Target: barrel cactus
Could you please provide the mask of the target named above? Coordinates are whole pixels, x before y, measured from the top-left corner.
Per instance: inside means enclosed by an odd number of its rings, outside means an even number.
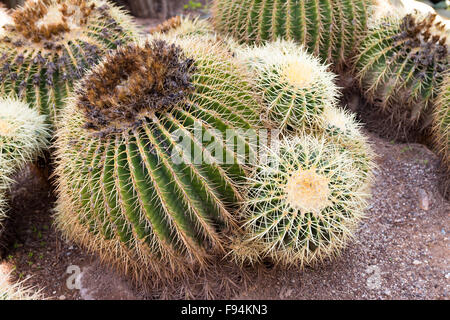
[[[433,117],[433,128],[432,132],[434,140],[435,148],[440,155],[441,155],[442,161],[446,169],[446,173],[450,175],[450,72],[445,78],[436,102]],[[447,177],[445,189],[447,196],[450,191],[450,182]]]
[[[41,151],[47,148],[50,136],[49,131],[49,127],[45,122],[45,116],[39,115],[37,111],[29,108],[28,104],[14,98],[0,98],[0,189],[4,189],[8,188],[11,175],[28,161],[33,161]]]
[[[258,47],[246,47],[236,50],[237,56],[256,74],[258,90],[262,93],[266,109],[266,118],[275,127],[283,131],[295,131],[316,126],[320,123],[323,111],[326,106],[334,106],[338,100],[338,89],[334,82],[336,76],[327,70],[327,66],[320,63],[318,59],[308,53],[300,46],[291,41],[278,41]]]
[[[367,21],[371,8],[372,0],[322,1],[302,0],[296,1],[287,1],[267,0],[263,1],[245,0],[238,1],[226,0],[215,0],[213,7],[213,20],[215,27],[219,32],[230,35],[242,42],[260,44],[266,41],[271,41],[281,38],[288,40],[294,40],[303,45],[312,53],[319,56],[325,61],[333,64],[334,69],[340,69],[351,58],[358,39],[367,27]]]
[[[372,179],[372,172],[375,165],[374,162],[375,155],[373,151],[370,143],[367,137],[362,131],[362,126],[355,118],[355,114],[352,113],[343,109],[332,106],[327,106],[323,113],[322,120],[322,124],[320,128],[317,132],[322,135],[327,139],[342,146],[348,151],[352,158],[356,167],[361,173],[360,177],[362,178],[360,186],[364,188],[370,186]]]
[[[361,44],[360,52],[355,65],[361,87],[369,101],[391,117],[396,125],[401,129],[409,128],[422,129],[426,124],[431,113],[432,103],[442,82],[444,71],[450,68],[447,36],[448,32],[442,22],[438,21],[435,14],[430,14],[425,17],[415,14],[408,14],[402,18],[383,18],[371,28]]]
[[[2,66],[0,73],[0,94],[7,94],[14,93],[37,109],[39,113],[47,116],[47,122],[55,126],[59,112],[64,105],[65,99],[73,88],[73,82],[82,77],[86,70],[95,65],[98,61],[108,50],[135,39],[137,32],[130,18],[123,12],[108,1],[100,0],[29,0],[24,6],[11,11],[12,23],[5,25],[0,33],[0,62]]]
[[[81,82],[64,112],[65,126],[57,131],[57,146],[59,194],[56,223],[66,236],[99,255],[120,270],[131,273],[136,280],[148,277],[154,272],[163,278],[181,276],[196,268],[204,268],[213,256],[224,252],[227,244],[227,230],[237,226],[232,212],[241,196],[237,187],[246,173],[245,164],[255,151],[253,143],[236,130],[252,131],[260,126],[258,97],[254,95],[246,69],[235,62],[227,49],[216,42],[208,42],[196,37],[174,38],[161,36],[141,43],[121,47],[90,72]],[[242,152],[227,140],[234,133]]]
[[[279,264],[300,266],[309,265],[336,255],[352,237],[357,226],[362,217],[366,199],[366,195],[358,187],[363,174],[355,165],[351,155],[345,148],[322,137],[317,138],[311,135],[300,135],[293,138],[283,138],[280,143],[269,149],[266,160],[258,165],[248,181],[247,196],[241,211],[244,229],[242,239],[234,242],[233,255],[237,260],[254,262],[268,257]]]

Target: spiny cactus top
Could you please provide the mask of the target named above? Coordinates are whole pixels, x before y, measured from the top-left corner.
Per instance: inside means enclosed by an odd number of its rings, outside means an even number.
[[[333,64],[333,69],[339,69],[352,56],[357,40],[366,28],[371,2],[367,0],[326,1],[304,0],[295,1],[285,0],[267,0],[263,1],[247,0],[215,0],[213,9],[214,25],[218,31],[232,36],[239,41],[247,43],[260,43],[266,41],[276,40],[277,38],[292,39],[303,45],[313,53],[319,56],[325,61]]]
[[[442,157],[444,165],[447,167],[447,172],[450,173],[450,70],[444,80],[437,99],[433,116],[433,135],[435,143],[435,148],[439,153]]]
[[[85,71],[97,63],[107,50],[116,48],[117,45],[134,40],[137,36],[137,32],[130,18],[119,9],[107,1],[101,0],[42,0],[34,1],[30,0],[12,12],[12,23],[3,26],[3,30],[0,34],[0,92],[4,94],[14,92],[33,106],[42,114],[48,116],[48,122],[55,126],[59,111],[64,105],[64,100],[72,89],[74,81],[82,77]]]
[[[355,190],[361,178],[361,171],[356,168],[350,154],[340,145],[322,138],[305,135],[292,138],[285,138],[278,144],[268,150],[267,161],[260,163],[249,180],[248,193],[242,212],[245,233],[241,241],[236,241],[233,253],[236,259],[252,262],[267,257],[283,264],[302,266],[337,254],[351,236],[363,214],[365,195],[360,191]]]
[[[28,104],[13,98],[0,98],[0,189],[4,189],[8,188],[10,175],[27,162],[34,160],[37,155],[48,146],[50,136],[49,131],[49,126],[45,124],[45,116],[38,114],[36,110],[30,109]]]
[[[262,92],[267,111],[266,116],[267,120],[271,122],[274,127],[284,131],[303,131],[307,128],[316,126],[321,123],[321,118],[325,106],[332,106],[337,103],[338,91],[337,87],[334,83],[335,75],[327,70],[327,66],[320,63],[318,59],[305,52],[302,47],[290,41],[278,41],[259,47],[247,47],[235,50],[237,55],[257,76],[258,89]]]
[[[414,126],[425,116],[430,116],[429,108],[442,82],[442,74],[450,68],[448,46],[450,42],[449,34],[442,22],[436,22],[436,15],[430,15],[423,17],[409,14],[401,18],[385,18],[369,30],[368,34],[362,42],[359,55],[356,61],[356,68],[361,86],[370,102],[374,103],[390,114],[396,123],[407,126]]]
[[[223,251],[226,243],[223,231],[236,225],[231,209],[242,199],[236,186],[245,174],[242,160],[255,149],[252,144],[235,130],[260,127],[258,101],[252,92],[252,85],[246,72],[219,43],[193,38],[174,39],[167,37],[154,39],[144,44],[123,46],[86,76],[80,83],[75,95],[64,112],[65,125],[57,133],[59,195],[56,222],[66,235],[124,271],[133,274],[135,279],[147,276],[152,270],[166,276],[176,269],[176,275],[182,275],[192,267],[204,264],[213,255]],[[226,141],[232,133],[246,151],[244,155]]]

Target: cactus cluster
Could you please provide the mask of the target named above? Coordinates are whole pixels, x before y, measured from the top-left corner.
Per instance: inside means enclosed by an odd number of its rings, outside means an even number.
[[[444,24],[436,19],[436,14],[430,14],[424,17],[417,14],[408,14],[402,18],[383,18],[369,30],[362,42],[355,66],[360,85],[369,101],[377,106],[391,117],[394,123],[401,129],[411,127],[421,129],[429,116],[432,103],[443,80],[443,73],[450,68],[447,34]]]
[[[0,91],[2,95],[14,93],[27,102],[42,114],[47,116],[47,122],[56,127],[59,111],[63,108],[65,99],[72,90],[74,81],[80,79],[87,70],[97,63],[100,58],[109,50],[115,48],[119,45],[134,40],[138,35],[132,22],[127,15],[108,1],[100,0],[42,0],[38,1],[27,1],[24,5],[11,12],[11,23],[4,25],[0,34],[0,61],[2,68],[0,72]]]
[[[337,104],[339,94],[338,89],[334,82],[335,75],[327,70],[327,66],[320,63],[318,59],[306,52],[302,47],[291,41],[277,41],[258,47],[246,47],[236,50],[237,55],[253,72],[257,78],[258,91],[262,93],[265,105],[267,109],[265,118],[280,130],[285,131],[301,131],[318,125],[321,121],[323,112],[326,106],[333,106]]]
[[[56,223],[66,236],[101,256],[105,260],[121,269],[133,273],[135,279],[143,279],[153,271],[162,276],[176,277],[206,264],[213,255],[224,251],[227,244],[226,230],[237,225],[232,210],[242,198],[237,187],[245,174],[243,158],[254,152],[253,144],[236,133],[236,137],[246,148],[244,156],[226,142],[226,132],[260,127],[259,102],[252,92],[252,85],[246,70],[234,61],[228,50],[218,43],[211,43],[195,37],[175,38],[158,36],[145,43],[123,46],[110,55],[81,81],[64,113],[65,126],[57,131],[57,173],[59,180]],[[214,148],[204,146],[202,137],[214,142]],[[180,148],[180,138],[186,148]]]
[[[370,13],[372,2],[368,0],[322,1],[305,0],[291,1],[267,0],[263,1],[245,0],[236,1],[232,0],[215,0],[213,9],[214,25],[219,32],[229,35],[242,42],[260,44],[266,41],[273,41],[279,38],[294,40],[303,45],[312,53],[322,58],[323,62],[332,63],[334,69],[339,69],[349,62],[359,38],[366,29],[368,17]]]
[[[358,181],[363,179],[362,172],[355,167],[351,154],[339,145],[325,138],[305,135],[282,139],[280,143],[269,148],[266,160],[257,165],[249,181],[247,199],[241,213],[245,232],[241,241],[235,243],[233,252],[236,259],[253,262],[268,257],[279,263],[300,266],[317,262],[337,254],[352,236],[355,228],[362,216],[366,196],[363,191],[358,191]]]

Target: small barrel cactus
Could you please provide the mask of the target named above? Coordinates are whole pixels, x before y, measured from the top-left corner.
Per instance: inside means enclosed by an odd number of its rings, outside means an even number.
[[[137,32],[130,18],[119,9],[107,1],[101,0],[29,0],[24,6],[11,11],[12,23],[5,25],[0,33],[0,94],[15,93],[39,111],[39,113],[48,116],[47,121],[55,127],[59,111],[64,105],[64,101],[72,89],[74,81],[81,78],[87,69],[95,65],[102,56],[110,49],[114,49],[120,44],[129,42],[137,37]]]
[[[260,44],[266,41],[271,41],[281,38],[288,40],[294,40],[303,45],[312,53],[320,57],[325,61],[333,64],[333,68],[338,69],[347,63],[352,54],[359,37],[367,27],[367,22],[371,4],[370,0],[322,1],[303,0],[291,1],[267,0],[263,1],[245,0],[238,1],[226,0],[215,0],[213,8],[213,22],[217,30],[222,33],[231,35],[236,39],[243,42]]]
[[[41,151],[47,147],[50,138],[49,127],[45,122],[45,116],[38,114],[36,110],[30,109],[26,103],[13,98],[0,98],[0,235],[3,231],[2,223],[6,218],[5,193],[9,188],[12,182],[11,176],[28,161],[33,161]]]
[[[310,135],[302,135],[291,138],[285,138],[268,150],[267,159],[258,165],[249,180],[246,199],[242,211],[244,230],[243,237],[234,244],[233,255],[237,260],[254,262],[267,257],[280,264],[302,266],[312,264],[323,259],[337,255],[351,237],[362,217],[366,199],[365,193],[357,189],[363,174],[355,165],[351,155],[341,145]]]
[[[237,56],[256,74],[258,89],[262,94],[267,111],[266,118],[275,127],[283,131],[296,131],[315,126],[320,123],[324,107],[335,105],[338,100],[338,89],[334,82],[336,76],[327,70],[327,66],[321,64],[319,60],[308,53],[300,46],[291,41],[277,41],[258,47],[247,47],[236,50]]]
[[[436,151],[441,155],[443,163],[447,170],[446,172],[450,175],[450,73],[445,76],[436,104],[435,102],[435,108],[433,116],[433,128],[432,132]],[[445,192],[447,196],[450,192],[450,179],[446,178]]]
[[[244,158],[254,153],[253,143],[236,133],[233,138],[239,140],[245,151],[244,155],[226,141],[238,129],[252,130],[261,126],[259,118],[259,101],[252,91],[253,87],[246,69],[234,61],[228,50],[217,42],[208,42],[196,37],[174,38],[160,36],[142,44],[123,46],[90,72],[82,81],[64,112],[65,126],[57,131],[57,146],[59,194],[56,223],[66,236],[94,252],[121,270],[132,274],[136,280],[148,277],[154,272],[161,276],[180,277],[190,270],[203,266],[216,254],[225,252],[227,239],[225,230],[237,226],[232,211],[242,198],[237,187],[246,173]]]
[[[367,137],[361,131],[362,126],[356,120],[354,114],[337,107],[331,106],[327,106],[323,112],[321,128],[317,132],[322,133],[325,138],[342,146],[347,150],[353,159],[356,167],[360,171],[362,179],[361,184],[362,187],[366,187],[370,186],[372,179],[372,172],[375,165],[374,162],[375,155],[369,142]]]
[[[45,116],[39,115],[37,111],[29,108],[28,104],[13,98],[0,98],[0,189],[4,189],[8,188],[11,175],[28,161],[32,161],[38,156],[41,151],[46,149],[50,138],[49,127],[45,122]]]
[[[0,272],[0,301],[11,300],[41,300],[45,299],[45,298],[40,291],[33,287],[28,286],[25,281],[21,281],[14,284],[11,279],[11,275]]]
[[[415,128],[420,129],[426,124],[431,112],[431,105],[443,80],[443,71],[450,69],[447,34],[444,24],[436,21],[436,15],[432,14],[425,17],[413,14],[408,14],[402,18],[383,18],[371,28],[362,42],[355,66],[362,90],[369,101],[379,107],[382,111],[390,116],[399,129]]]

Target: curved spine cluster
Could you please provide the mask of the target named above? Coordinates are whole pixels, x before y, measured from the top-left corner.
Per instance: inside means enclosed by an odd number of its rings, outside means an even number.
[[[408,14],[402,18],[384,18],[371,28],[361,44],[360,52],[355,65],[361,88],[370,102],[376,105],[384,112],[390,115],[399,128],[422,126],[426,119],[430,114],[430,106],[435,98],[443,79],[443,73],[449,69],[448,32],[442,22],[436,22],[436,15],[432,14],[422,17],[416,14]]]
[[[282,40],[259,47],[247,47],[235,50],[237,55],[256,75],[258,90],[262,93],[266,108],[266,118],[275,127],[283,131],[303,131],[311,127],[316,127],[321,121],[325,106],[333,106],[337,104],[339,94],[338,89],[334,82],[336,76],[327,70],[327,66],[320,63],[318,59],[312,56],[294,42]]]
[[[40,0],[38,1],[27,1],[24,6],[13,10],[11,14],[12,20],[10,24],[4,25],[0,34],[0,63],[3,67],[0,71],[0,91],[2,95],[13,93],[28,103],[42,114],[47,116],[47,120],[54,128],[58,120],[58,114],[65,104],[65,100],[72,90],[74,81],[80,79],[88,69],[95,65],[108,50],[116,48],[120,44],[127,43],[136,39],[138,33],[130,17],[106,0]]]
[[[305,135],[282,139],[280,143],[268,150],[267,160],[258,165],[249,180],[248,193],[241,212],[244,226],[244,234],[242,240],[237,242],[234,247],[234,255],[237,260],[253,262],[268,257],[281,264],[303,266],[337,255],[351,237],[357,225],[363,216],[366,195],[358,186],[360,181],[364,179],[362,172],[355,167],[352,155],[339,145],[324,138]]]
[[[162,37],[146,43],[123,47],[107,58],[84,78],[64,113],[65,127],[58,130],[57,146],[59,195],[56,222],[65,235],[123,271],[132,273],[137,280],[148,277],[152,271],[162,276],[181,276],[190,270],[207,265],[210,258],[219,252],[223,253],[227,244],[227,230],[237,226],[232,211],[238,201],[242,199],[237,187],[246,174],[244,158],[254,152],[253,145],[236,132],[236,137],[245,147],[246,155],[239,154],[232,146],[227,145],[226,134],[241,129],[259,128],[259,102],[252,93],[252,85],[246,72],[219,43],[202,42],[199,38],[178,38]],[[202,137],[215,145],[206,147]],[[96,93],[110,94],[98,99]]]
[[[260,44],[267,41],[273,41],[279,38],[294,40],[325,61],[332,64],[333,68],[338,69],[349,62],[358,39],[367,28],[367,22],[372,2],[367,0],[321,1],[305,0],[293,1],[267,0],[263,1],[245,0],[215,0],[213,9],[214,25],[219,32],[230,35],[239,41],[246,43],[253,43]]]

